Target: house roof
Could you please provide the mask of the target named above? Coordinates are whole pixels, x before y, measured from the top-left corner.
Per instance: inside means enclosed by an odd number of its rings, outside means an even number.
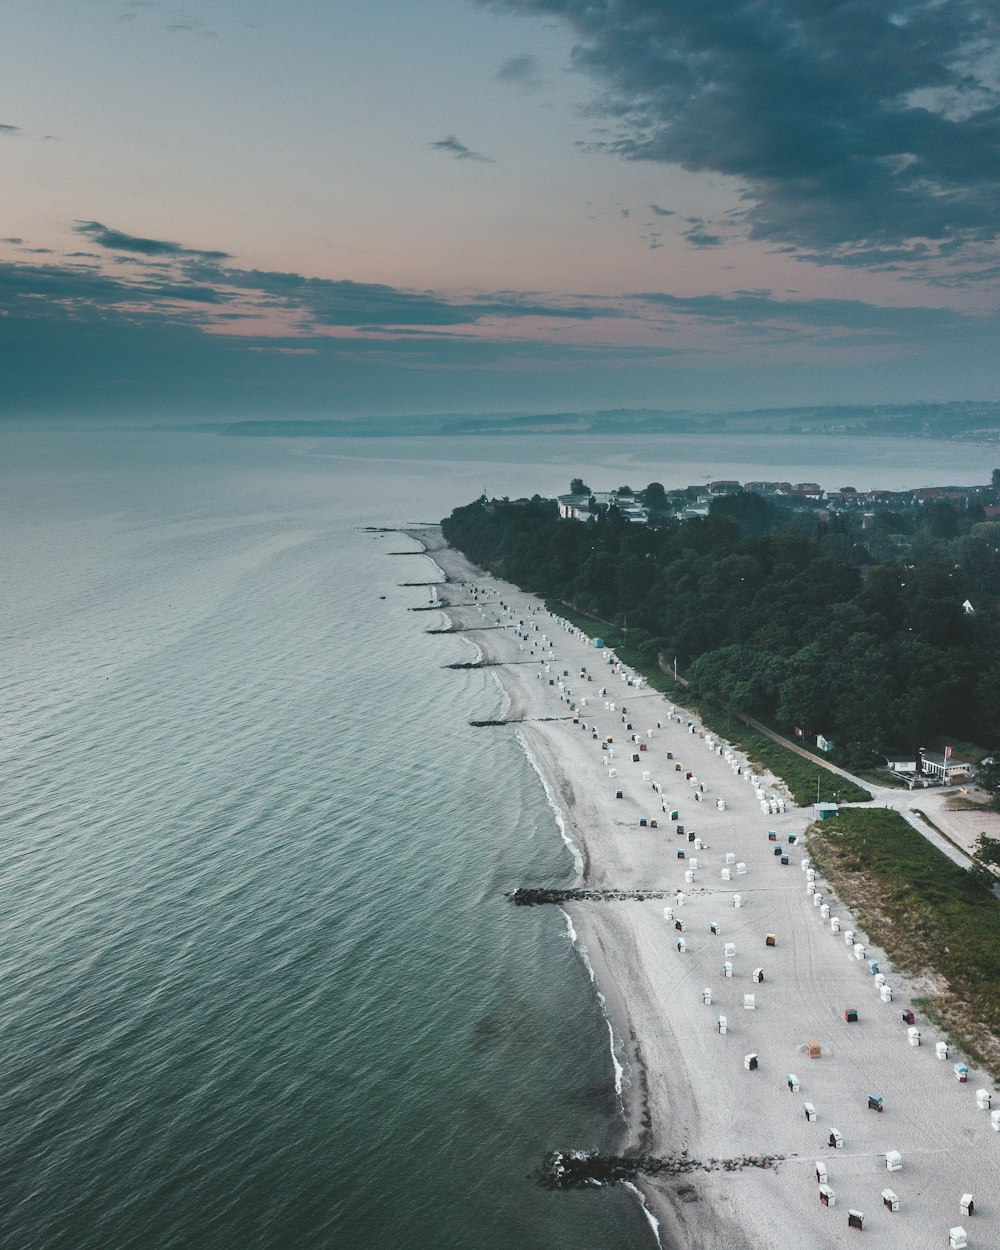
[[[927,751],[923,751],[922,756],[924,763],[928,763],[940,768],[945,768],[949,770],[961,770],[974,767],[970,761],[963,760],[953,756],[946,760],[943,754]]]

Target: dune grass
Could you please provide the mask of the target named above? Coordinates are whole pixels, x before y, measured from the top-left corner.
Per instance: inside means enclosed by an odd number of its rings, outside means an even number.
[[[834,818],[815,824],[807,834],[810,853],[842,901],[855,913],[870,939],[886,950],[900,971],[923,980],[928,1014],[942,1023],[959,1045],[1000,1079],[1000,902],[982,875],[960,868],[927,841],[897,813],[886,809],[845,809]]]

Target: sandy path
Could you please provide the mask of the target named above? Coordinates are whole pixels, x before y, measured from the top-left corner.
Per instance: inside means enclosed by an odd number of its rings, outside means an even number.
[[[588,886],[683,888],[688,900],[673,913],[687,925],[682,935],[664,918],[662,902],[576,903],[569,908],[632,1064],[629,1109],[634,1146],[670,1157],[684,1150],[702,1162],[754,1155],[785,1156],[775,1169],[712,1170],[640,1181],[670,1250],[837,1250],[858,1235],[847,1227],[848,1207],[864,1211],[866,1241],[894,1250],[948,1247],[949,1228],[964,1225],[970,1246],[1000,1248],[1000,1132],[991,1131],[991,1114],[977,1108],[976,1089],[993,1089],[987,1076],[973,1069],[964,1085],[953,1076],[954,1050],[944,1063],[934,1055],[939,1033],[916,1012],[922,1045],[911,1048],[901,1013],[915,994],[873,948],[859,961],[808,894],[801,845],[789,846],[788,834],[801,835],[812,818],[809,808],[765,815],[750,784],[683,722],[670,721],[665,699],[627,685],[586,641],[567,632],[531,597],[472,569],[460,554],[444,550],[433,555],[453,578],[470,578],[481,589],[479,605],[448,609],[457,628],[501,622],[511,627],[471,634],[511,695],[510,715],[565,813],[568,832],[584,852]],[[708,846],[700,851],[675,831],[644,772],[663,785],[666,803]],[[829,1209],[820,1203],[813,1161],[826,1160],[837,1204]],[[635,733],[655,730],[637,764],[622,720],[622,702]],[[893,1002],[882,1002],[867,959],[876,958],[893,991]],[[726,852],[747,865],[747,873],[723,882]],[[726,942],[736,943],[732,980],[721,975]],[[963,1192],[975,1193],[975,1215],[961,1218],[958,1203]],[[900,1211],[890,1214],[880,1200],[886,1186],[900,1196]],[[774,830],[792,862],[782,867],[767,831]],[[819,880],[844,930],[856,927]],[[885,1151],[902,1153],[903,1171],[887,1173]],[[540,659],[543,633],[555,644],[546,673]],[[706,789],[699,802],[683,774],[690,769]],[[804,1047],[811,1038],[821,1042],[822,1058],[808,1059]],[[869,1092],[885,1098],[884,1113],[867,1110]],[[833,1126],[843,1135],[843,1150],[827,1147]],[[694,883],[684,883],[691,854],[699,861]],[[610,766],[600,744],[609,734],[615,738]],[[588,699],[575,725],[568,702]],[[744,1054],[759,1054],[759,1070],[745,1071]],[[800,1093],[787,1090],[788,1073],[800,1077]],[[803,1102],[816,1106],[816,1122],[805,1119]],[[639,827],[640,817],[657,817],[659,828]],[[858,1009],[858,1023],[845,1023],[846,1008]],[[728,1017],[725,1037],[715,1027],[720,1013]],[[614,712],[596,692],[606,684]],[[755,1010],[742,1006],[747,992],[755,994]],[[712,1004],[702,1003],[702,988],[712,990]],[[578,678],[584,664],[594,680]],[[763,983],[750,979],[762,967]]]

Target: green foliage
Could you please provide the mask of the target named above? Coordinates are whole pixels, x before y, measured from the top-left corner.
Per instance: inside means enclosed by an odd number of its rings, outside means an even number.
[[[668,510],[669,503],[664,486],[658,482],[651,482],[639,495],[641,501],[646,508],[652,512],[663,512]]]
[[[873,526],[876,531],[888,534],[908,534],[913,532],[913,526],[909,519],[894,511],[882,511],[875,515]]]
[[[1000,795],[1000,764],[996,763],[999,752],[990,757],[990,763],[981,763],[977,771],[976,780],[977,785],[994,795]]]
[[[871,939],[884,948],[899,968],[910,974],[937,973],[947,981],[948,992],[935,997],[935,1007],[971,1052],[983,1054],[996,1074],[1000,1055],[1000,902],[982,878],[955,865],[897,813],[884,809],[847,809],[813,827],[808,836],[809,850],[845,904],[858,913]],[[983,1026],[993,1037],[983,1036]]]
[[[780,512],[763,497],[753,492],[741,491],[737,493],[714,497],[709,504],[709,515],[714,516],[725,516],[734,519],[747,534],[766,534],[781,518]]]
[[[975,859],[983,865],[1000,868],[1000,839],[990,837],[982,832],[977,840]]]
[[[885,749],[928,745],[937,738],[1000,742],[1000,660],[1000,618],[986,610],[969,617],[961,608],[971,582],[994,562],[1000,587],[1000,553],[970,548],[956,561],[962,545],[980,542],[971,534],[958,538],[946,554],[931,545],[907,566],[883,564],[860,576],[849,535],[827,534],[821,543],[782,524],[766,533],[749,533],[746,527],[766,524],[772,506],[756,495],[720,497],[736,515],[715,514],[660,528],[631,524],[614,506],[596,513],[588,523],[561,520],[552,501],[480,501],[455,510],[442,524],[447,540],[479,564],[544,597],[560,599],[605,622],[624,622],[649,663],[656,664],[655,647],[678,660],[680,671],[717,702],[775,724],[787,733],[800,726],[811,739],[818,731],[835,740],[845,759],[870,761]]]
[[[931,504],[928,527],[931,535],[936,538],[952,538],[957,536],[959,532],[958,516],[954,507],[949,501],[939,500]]]
[[[571,479],[570,489],[570,493],[574,495],[585,495],[590,496],[592,492],[590,487],[580,477],[575,477]]]

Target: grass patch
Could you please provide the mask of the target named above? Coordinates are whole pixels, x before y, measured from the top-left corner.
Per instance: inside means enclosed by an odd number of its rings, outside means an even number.
[[[683,685],[675,685],[672,675],[664,672],[643,652],[629,644],[627,636],[620,628],[578,610],[562,601],[546,601],[546,607],[592,637],[601,637],[623,662],[646,679],[650,687],[664,693],[695,712],[707,727],[743,752],[754,767],[762,771],[769,770],[784,781],[797,804],[808,805],[816,801],[818,780],[820,801],[863,802],[872,799],[868,791],[791,751],[749,726],[735,714],[707,700],[693,698]]]
[[[961,1047],[1000,1080],[1000,903],[982,877],[958,867],[914,830],[898,813],[884,809],[847,809],[809,829],[809,851],[844,903],[854,912],[872,941],[884,948],[898,968],[909,976],[924,978],[928,1014],[941,1021]]]
[[[907,783],[899,778],[896,774],[887,768],[851,768],[846,765],[840,765],[846,767],[855,775],[871,784],[883,787],[904,790],[908,788]]]

